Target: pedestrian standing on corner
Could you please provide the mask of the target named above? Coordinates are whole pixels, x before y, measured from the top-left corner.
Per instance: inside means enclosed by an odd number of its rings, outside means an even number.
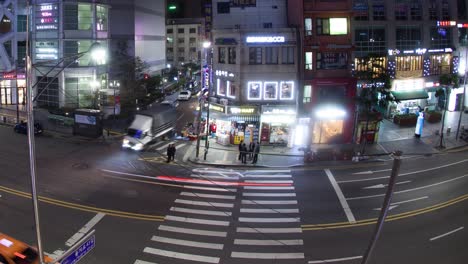
[[[248,159],[251,160],[252,160],[253,156],[253,152],[255,147],[255,144],[252,140],[249,144],[248,151],[249,152],[248,155]]]
[[[241,160],[242,154],[242,148],[243,140],[241,140],[238,146],[239,153],[238,160]]]
[[[247,151],[248,153],[247,147],[245,143],[242,143],[241,150],[241,160],[243,164],[246,164],[247,155]]]
[[[257,141],[255,145],[254,151],[252,164],[256,164],[258,159],[258,155],[260,151],[260,145],[258,141]]]
[[[173,161],[175,160],[175,156],[176,150],[175,144],[171,144],[171,160]]]
[[[167,148],[167,162],[168,164],[171,160],[172,151],[171,144],[169,144]]]

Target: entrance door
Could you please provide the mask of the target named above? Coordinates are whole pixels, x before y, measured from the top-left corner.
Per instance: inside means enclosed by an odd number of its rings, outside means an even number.
[[[322,121],[318,121],[314,124],[313,135],[313,143],[320,144],[324,144],[343,143],[343,132],[344,120],[324,120]]]

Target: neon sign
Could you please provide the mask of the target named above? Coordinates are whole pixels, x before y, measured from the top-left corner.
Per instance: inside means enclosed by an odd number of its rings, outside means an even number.
[[[57,30],[58,28],[58,5],[56,4],[46,4],[44,5],[39,5],[38,11],[36,11],[36,30],[40,31],[43,30]]]
[[[246,38],[246,42],[249,43],[284,43],[285,41],[285,37],[283,36],[250,36]]]
[[[447,27],[456,26],[456,21],[437,21],[437,26],[440,27]]]

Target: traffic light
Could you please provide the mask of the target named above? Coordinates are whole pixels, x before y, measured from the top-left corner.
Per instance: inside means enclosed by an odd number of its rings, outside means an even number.
[[[173,3],[168,5],[168,10],[169,12],[173,12],[177,10],[177,5]]]
[[[147,80],[149,79],[149,74],[147,74],[145,73],[143,77],[146,81]]]

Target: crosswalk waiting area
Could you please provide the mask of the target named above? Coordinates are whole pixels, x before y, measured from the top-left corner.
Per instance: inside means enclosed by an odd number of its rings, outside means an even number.
[[[134,263],[139,264],[184,263],[256,263],[305,263],[302,235],[300,224],[299,209],[292,177],[290,170],[258,170],[242,171],[205,170],[195,169],[191,175],[208,180],[222,178],[227,181],[234,181],[239,184],[223,186],[206,184],[185,185],[166,216],[164,221],[155,231],[140,257]]]

